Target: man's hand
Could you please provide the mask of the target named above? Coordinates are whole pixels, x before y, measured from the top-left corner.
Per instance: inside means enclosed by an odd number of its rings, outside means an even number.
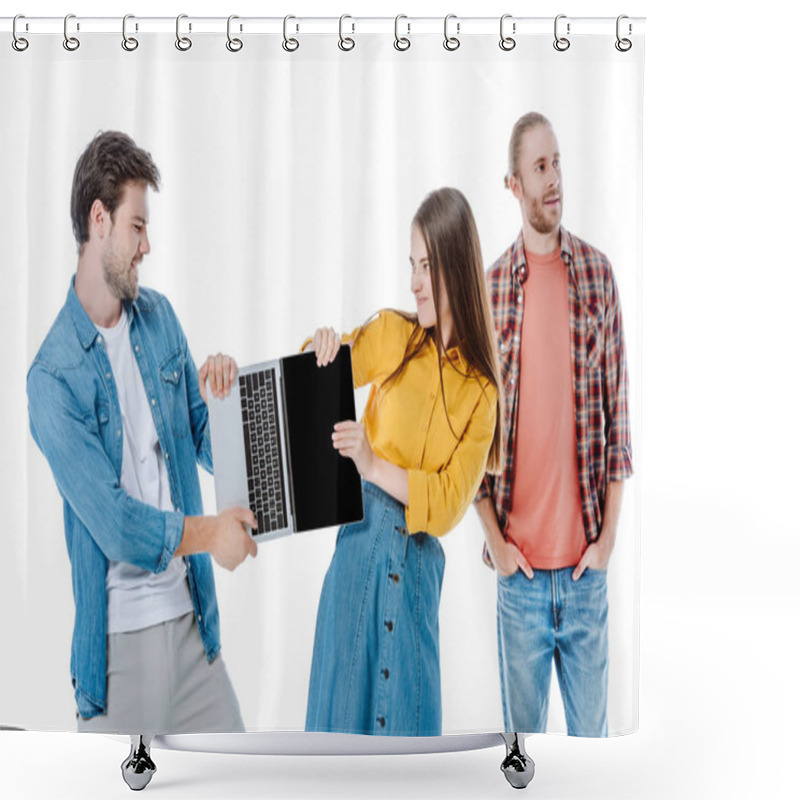
[[[578,564],[575,568],[572,575],[573,581],[578,581],[587,568],[599,570],[603,570],[607,569],[610,559],[611,551],[605,544],[609,539],[604,540],[602,533],[600,538],[588,546]]]
[[[521,551],[511,542],[505,540],[500,541],[496,541],[489,548],[490,556],[497,572],[499,576],[505,577],[514,573],[518,570],[522,570],[528,579],[532,579],[534,574],[533,569]]]
[[[221,399],[228,395],[232,384],[238,373],[238,367],[234,359],[230,356],[219,353],[214,356],[209,356],[205,362],[198,371],[198,378],[200,393],[203,399],[207,403],[206,381],[208,380],[209,387],[212,395]]]
[[[257,546],[243,526],[247,525],[254,531],[257,527],[257,520],[249,509],[238,507],[233,507],[222,512],[213,519],[214,524],[207,550],[221,567],[232,571],[249,555],[256,558],[257,552]]]

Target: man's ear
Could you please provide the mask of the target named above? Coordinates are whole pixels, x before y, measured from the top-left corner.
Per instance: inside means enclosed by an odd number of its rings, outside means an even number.
[[[522,189],[521,184],[516,175],[510,174],[508,177],[508,187],[516,199],[521,199]]]
[[[95,199],[90,209],[89,216],[89,234],[91,240],[93,230],[98,238],[102,240],[109,234],[112,222],[110,214],[103,203],[100,199]]]

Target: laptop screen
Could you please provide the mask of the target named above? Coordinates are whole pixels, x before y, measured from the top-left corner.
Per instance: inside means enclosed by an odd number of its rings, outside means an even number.
[[[315,353],[305,353],[281,359],[290,456],[294,493],[294,513],[297,532],[357,521],[363,519],[363,509],[360,477],[353,461],[341,455],[334,449],[331,438],[334,424],[340,420],[356,420],[350,348],[343,345],[332,364],[318,368]]]

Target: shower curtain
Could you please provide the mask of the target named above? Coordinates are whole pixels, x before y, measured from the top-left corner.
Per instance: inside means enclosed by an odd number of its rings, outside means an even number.
[[[558,48],[551,20],[505,20],[503,48],[495,20],[378,20],[353,26],[353,20],[231,20],[182,21],[189,49],[176,48],[175,20],[134,20],[125,29],[137,47],[122,48],[122,32],[85,22],[71,51],[57,27],[29,20],[25,50],[12,47],[11,20],[4,20],[0,40],[0,303],[2,639],[2,725],[41,730],[75,730],[75,702],[70,681],[70,650],[74,620],[72,578],[64,534],[63,504],[49,466],[29,431],[25,374],[66,297],[78,258],[68,210],[75,161],[98,131],[122,130],[151,154],[161,173],[161,190],[150,194],[148,226],[151,250],[140,267],[140,282],[169,297],[198,365],[211,353],[230,352],[241,366],[290,354],[320,325],[350,332],[382,307],[415,311],[409,262],[411,220],[424,197],[439,187],[456,187],[468,199],[476,220],[484,267],[491,266],[521,233],[520,204],[504,185],[512,127],[528,111],[547,116],[560,146],[564,228],[603,252],[612,265],[625,324],[634,474],[628,479],[608,573],[608,734],[625,734],[638,728],[638,504],[641,343],[641,131],[644,43],[639,20],[633,34],[611,20],[560,27]],[[320,592],[336,544],[336,529],[324,529],[261,544],[258,557],[229,572],[215,568],[222,650],[247,731],[303,730]],[[504,730],[497,629],[497,577],[483,560],[484,531],[473,507],[440,542],[446,559],[439,611],[442,733],[451,734]],[[566,732],[565,712],[554,675],[546,731]],[[205,513],[215,512],[213,477],[200,471]],[[369,398],[367,388],[357,388],[356,402],[359,419]],[[619,29],[633,42],[619,47]]]

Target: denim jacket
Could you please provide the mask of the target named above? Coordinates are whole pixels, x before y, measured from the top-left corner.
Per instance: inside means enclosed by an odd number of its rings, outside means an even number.
[[[167,567],[182,539],[184,515],[202,515],[202,501],[197,469],[198,462],[210,472],[212,467],[207,408],[199,392],[197,372],[177,317],[165,296],[144,288],[136,301],[123,304],[130,322],[130,339],[150,403],[155,426],[167,468],[174,512],[164,512],[129,497],[120,485],[123,443],[121,414],[114,379],[102,336],[85,312],[71,284],[64,305],[29,369],[27,380],[28,405],[31,433],[48,462],[63,500],[66,543],[71,564],[75,614],[71,653],[71,673],[79,714],[86,719],[106,711],[106,649],[107,615],[106,576],[109,560],[124,561],[158,574]],[[220,652],[219,617],[210,555],[202,554],[184,558],[197,625],[209,662]]]

